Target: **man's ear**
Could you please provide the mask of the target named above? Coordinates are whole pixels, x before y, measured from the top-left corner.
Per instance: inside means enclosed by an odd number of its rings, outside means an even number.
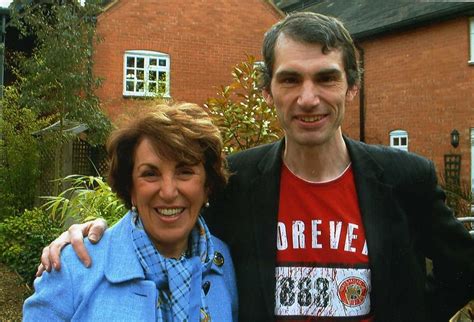
[[[346,101],[352,101],[356,95],[357,95],[359,90],[359,86],[358,85],[354,85],[348,89],[346,93]]]
[[[273,98],[269,88],[264,88],[262,91],[263,96],[266,102],[269,106],[273,106]]]

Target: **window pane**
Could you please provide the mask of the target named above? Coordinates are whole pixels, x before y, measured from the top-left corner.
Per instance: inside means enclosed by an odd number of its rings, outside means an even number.
[[[166,65],[166,60],[164,59],[159,59],[159,66],[166,66],[167,64]]]
[[[156,82],[150,82],[149,85],[149,92],[151,93],[155,93],[157,89]]]
[[[127,57],[127,67],[134,67],[135,65],[135,57]]]
[[[395,146],[399,146],[400,145],[399,140],[399,138],[397,137],[393,139],[394,145]]]
[[[144,92],[144,82],[137,82],[136,87],[136,91],[139,92]]]
[[[166,93],[166,84],[164,83],[159,83],[159,88],[158,92],[163,94]]]
[[[150,58],[149,63],[150,66],[157,66],[157,59],[155,58]]]
[[[407,144],[407,138],[406,137],[402,137],[401,140],[401,145],[406,146]]]
[[[155,71],[149,71],[149,78],[147,78],[151,81],[156,81],[157,79],[157,72]]]
[[[126,78],[129,79],[135,79],[135,70],[131,69],[127,69],[126,72]]]
[[[161,72],[160,70],[159,75],[159,81],[164,82],[166,81],[167,77],[166,72]]]
[[[137,73],[137,77],[136,75],[137,80],[144,80],[144,70],[138,70]]]
[[[137,68],[144,68],[144,58],[142,58],[138,57],[137,60]]]
[[[127,81],[126,84],[126,91],[133,92],[134,90],[134,82],[132,81]]]

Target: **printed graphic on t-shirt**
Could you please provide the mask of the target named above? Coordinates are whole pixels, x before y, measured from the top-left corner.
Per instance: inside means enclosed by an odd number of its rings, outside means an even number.
[[[286,227],[285,223],[278,221],[277,230],[277,251],[283,251],[289,249],[291,250],[308,248],[325,250],[335,250],[340,252],[359,253],[364,256],[368,256],[367,244],[365,240],[360,240],[358,232],[360,225],[353,223],[344,223],[341,221],[325,221],[321,219],[311,219],[307,225],[303,220],[294,220],[290,227]],[[305,241],[310,240],[310,245]]]
[[[276,270],[277,286],[276,291],[276,315],[282,317],[286,316],[289,317],[301,316],[312,317],[340,317],[363,316],[370,313],[370,269],[343,268],[313,267],[305,267],[293,266],[291,267],[278,267]]]
[[[280,199],[277,228],[277,248],[275,321],[308,321],[323,317],[325,321],[343,318],[352,321],[372,321],[370,296],[371,292],[371,272],[369,266],[369,252],[363,222],[359,207],[352,170],[350,166],[338,179],[322,183],[312,183],[300,179],[283,166],[280,189]]]

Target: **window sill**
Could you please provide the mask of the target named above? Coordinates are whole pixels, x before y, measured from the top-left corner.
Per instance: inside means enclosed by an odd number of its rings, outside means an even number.
[[[160,98],[170,99],[171,97],[169,94],[163,95],[162,96],[149,94],[132,94],[128,93],[126,94],[124,93],[122,94],[124,98],[128,98],[129,99],[134,98],[141,99]]]

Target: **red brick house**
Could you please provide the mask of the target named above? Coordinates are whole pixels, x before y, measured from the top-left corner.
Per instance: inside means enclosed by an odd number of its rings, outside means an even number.
[[[103,12],[98,17],[97,32],[102,39],[95,47],[94,62],[94,74],[104,79],[103,84],[97,93],[109,115],[113,118],[120,113],[122,108],[138,98],[157,93],[175,100],[195,102],[201,104],[208,98],[216,95],[219,86],[229,84],[231,80],[231,70],[234,65],[246,59],[246,53],[260,58],[261,45],[264,33],[268,28],[282,17],[282,13],[268,0],[205,0],[195,1],[173,0],[116,0],[110,2]]]
[[[371,143],[390,145],[426,156],[434,161],[441,176],[456,176],[455,168],[457,163],[449,165],[445,163],[445,155],[455,155],[455,159],[460,156],[459,182],[474,190],[474,3],[464,2],[416,2],[404,0],[375,1],[363,0],[349,3],[342,0],[318,1],[281,0],[276,2],[282,10],[305,10],[327,14],[340,18],[346,25],[356,41],[365,72],[359,100],[347,108],[343,132],[354,138]],[[459,144],[456,148],[450,143],[453,130],[459,131]],[[449,173],[444,172],[449,167]]]

